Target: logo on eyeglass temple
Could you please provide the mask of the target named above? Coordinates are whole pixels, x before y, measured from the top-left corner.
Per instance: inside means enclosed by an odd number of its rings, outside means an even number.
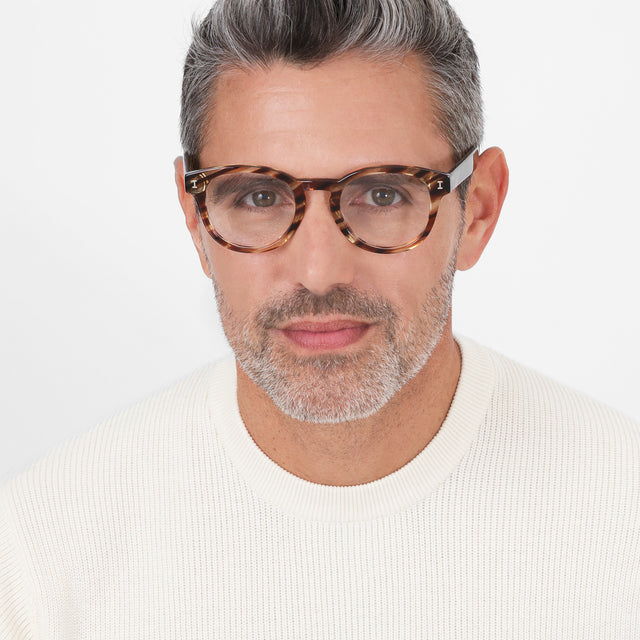
[[[195,189],[197,188],[197,179],[193,179],[191,180],[192,184],[192,188]]]
[[[437,182],[438,186],[438,190],[443,190],[443,182],[444,181],[440,180],[438,181]]]

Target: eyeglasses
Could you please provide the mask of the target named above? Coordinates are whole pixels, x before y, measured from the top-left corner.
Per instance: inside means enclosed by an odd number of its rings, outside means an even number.
[[[412,166],[394,165],[362,168],[337,179],[299,179],[268,167],[240,165],[222,166],[188,171],[185,175],[185,190],[194,196],[201,219],[207,231],[216,242],[231,250],[248,253],[266,252],[281,246],[291,238],[303,219],[306,205],[306,191],[317,190],[328,191],[331,212],[337,226],[351,243],[368,251],[386,254],[402,252],[415,247],[427,237],[433,227],[442,197],[450,193],[473,173],[477,156],[475,149],[449,173]]]

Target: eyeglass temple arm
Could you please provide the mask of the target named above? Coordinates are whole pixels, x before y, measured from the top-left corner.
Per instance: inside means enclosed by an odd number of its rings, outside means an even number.
[[[459,164],[457,165],[449,175],[450,177],[450,191],[452,191],[456,188],[473,173],[478,155],[478,149],[476,148]]]

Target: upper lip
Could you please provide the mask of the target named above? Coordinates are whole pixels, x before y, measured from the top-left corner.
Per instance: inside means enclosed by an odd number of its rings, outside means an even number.
[[[318,333],[328,332],[332,332],[359,327],[367,326],[372,323],[352,318],[329,318],[327,319],[302,319],[292,321],[278,328],[284,331],[302,331]]]

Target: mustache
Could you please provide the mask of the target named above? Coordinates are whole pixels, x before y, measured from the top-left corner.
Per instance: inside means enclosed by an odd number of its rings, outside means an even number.
[[[365,320],[373,322],[392,321],[396,320],[396,313],[390,303],[382,297],[368,295],[352,287],[339,285],[322,295],[315,294],[305,288],[298,289],[291,294],[285,295],[270,301],[261,307],[256,316],[256,323],[264,329],[272,329],[287,321],[306,316],[337,314],[351,316],[360,320]]]

